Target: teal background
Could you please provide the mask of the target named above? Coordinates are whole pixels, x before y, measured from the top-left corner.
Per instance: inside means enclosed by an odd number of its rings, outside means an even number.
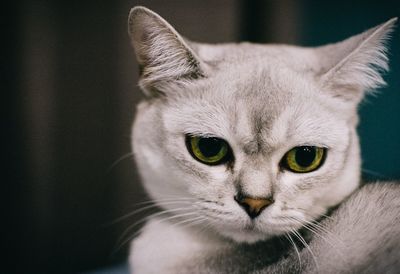
[[[369,180],[380,179],[400,179],[400,164],[399,160],[400,152],[400,81],[399,77],[400,71],[400,31],[397,26],[388,44],[389,48],[390,71],[384,77],[388,85],[380,89],[377,96],[368,96],[360,106],[359,112],[361,117],[358,130],[360,135],[363,164],[363,177]],[[400,1],[302,1],[302,24],[300,28],[302,32],[300,44],[309,46],[313,46],[341,40],[379,24],[393,17],[400,16]]]

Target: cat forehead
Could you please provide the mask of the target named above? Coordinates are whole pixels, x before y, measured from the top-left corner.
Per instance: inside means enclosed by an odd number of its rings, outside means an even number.
[[[203,59],[210,64],[212,69],[204,81],[208,87],[209,92],[206,96],[225,96],[239,98],[239,97],[252,98],[260,97],[259,99],[270,106],[276,101],[281,103],[280,99],[287,97],[292,97],[294,93],[301,93],[305,94],[315,92],[318,88],[318,82],[315,76],[317,71],[321,70],[320,64],[314,50],[310,48],[306,48],[282,45],[276,46],[270,46],[246,43],[239,44],[209,45],[202,45],[195,47]]]
[[[247,151],[254,151],[260,143],[264,143],[271,147],[279,146],[279,142],[285,141],[291,136],[295,139],[318,143],[322,139],[330,140],[335,134],[329,135],[340,119],[340,115],[332,115],[332,104],[320,90],[317,83],[313,78],[314,73],[310,73],[314,62],[312,51],[304,50],[293,47],[268,47],[256,45],[238,44],[240,45],[206,46],[207,53],[198,48],[203,57],[208,54],[209,60],[214,60],[214,69],[208,77],[188,84],[184,89],[177,92],[177,98],[170,98],[169,109],[165,121],[171,128],[171,132],[183,132],[188,134],[205,135],[212,135],[231,140],[236,139]],[[303,56],[296,59],[294,55]]]
[[[318,101],[316,97],[323,96],[323,94],[318,94],[318,85],[313,78],[304,67],[310,65],[302,63],[295,68],[282,61],[282,57],[268,58],[274,55],[270,52],[266,57],[263,53],[264,46],[254,47],[261,50],[260,57],[255,51],[248,55],[248,50],[243,49],[239,46],[237,51],[228,50],[229,53],[219,53],[220,57],[212,56],[217,63],[211,73],[205,78],[185,86],[183,90],[177,92],[179,98],[184,98],[184,105],[189,101],[200,105],[194,108],[213,109],[219,108],[227,111],[234,112],[246,108],[249,114],[254,117],[259,116],[255,121],[276,117],[277,113],[281,112],[286,108],[288,103],[292,101],[297,102],[305,101],[305,103],[312,101]]]
[[[314,73],[323,69],[316,49],[289,45],[266,45],[249,43],[245,42],[246,43],[230,44],[225,44],[213,45],[196,43],[195,47],[201,59],[212,64],[216,64],[220,69],[235,69],[235,65],[239,65],[238,68],[243,65],[250,66],[254,66],[265,69],[274,68],[275,70],[284,68],[304,74]]]
[[[208,83],[201,87],[190,91],[188,96],[183,96],[169,104],[164,115],[166,127],[172,134],[181,133],[205,136],[214,136],[226,139],[231,142],[233,141],[250,154],[259,150],[261,144],[265,148],[274,148],[279,147],[281,142],[285,142],[292,138],[294,142],[309,142],[315,144],[321,144],[322,140],[333,143],[335,138],[340,139],[334,131],[341,122],[337,117],[333,119],[333,115],[320,98],[308,90],[304,83],[293,87],[289,84],[275,85],[264,77],[256,78],[249,70],[246,76],[240,76],[247,79],[238,79],[238,77],[228,78],[226,82],[220,80],[215,83]]]

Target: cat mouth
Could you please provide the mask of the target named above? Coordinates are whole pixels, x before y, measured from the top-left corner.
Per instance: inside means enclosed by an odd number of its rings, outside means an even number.
[[[244,230],[248,231],[252,231],[256,230],[256,225],[254,220],[250,220],[252,221],[248,223],[244,226]]]
[[[248,232],[253,231],[256,229],[254,225],[255,224],[250,224],[252,225],[247,225],[244,227],[244,231]]]
[[[241,232],[248,233],[268,235],[280,235],[292,229],[298,229],[298,226],[294,227],[286,228],[288,227],[282,225],[266,224],[261,225],[255,220],[250,220],[252,221],[245,224],[245,225],[240,228]]]
[[[255,232],[255,231],[259,232],[259,231],[254,220],[253,220],[247,224],[243,227],[243,230],[246,232]]]

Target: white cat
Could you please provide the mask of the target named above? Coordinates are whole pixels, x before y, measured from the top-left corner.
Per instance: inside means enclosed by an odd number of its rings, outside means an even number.
[[[191,42],[182,37],[160,16],[142,6],[132,9],[129,18],[129,33],[141,70],[140,85],[147,97],[138,107],[136,119],[133,128],[133,149],[144,187],[157,204],[164,210],[151,218],[131,246],[130,261],[133,273],[234,273],[267,272],[342,273],[362,271],[390,271],[399,266],[400,235],[398,226],[400,211],[400,190],[397,185],[388,183],[364,187],[352,194],[360,186],[360,161],[359,144],[356,128],[358,120],[357,106],[367,92],[384,84],[380,71],[388,69],[385,43],[396,19],[392,19],[383,24],[341,42],[315,48],[308,48],[283,45],[265,45],[245,43],[212,45]],[[331,209],[340,204],[330,217],[325,216]]]

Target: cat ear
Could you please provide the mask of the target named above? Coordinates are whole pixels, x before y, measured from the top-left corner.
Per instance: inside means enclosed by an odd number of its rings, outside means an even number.
[[[173,27],[160,16],[147,8],[141,6],[133,8],[130,12],[128,22],[128,29],[132,44],[134,48],[139,65],[140,75],[140,79],[139,84],[147,95],[154,95],[158,93],[164,93],[163,89],[171,83],[178,84],[183,81],[193,80],[204,76],[204,65],[195,53]]]
[[[328,89],[335,97],[339,97],[347,101],[351,101],[357,103],[363,98],[365,92],[386,85],[380,73],[388,70],[388,63],[386,43],[397,19],[398,18],[394,18],[384,23],[338,43],[325,46],[318,48],[318,52],[323,68],[320,80],[323,87]]]

